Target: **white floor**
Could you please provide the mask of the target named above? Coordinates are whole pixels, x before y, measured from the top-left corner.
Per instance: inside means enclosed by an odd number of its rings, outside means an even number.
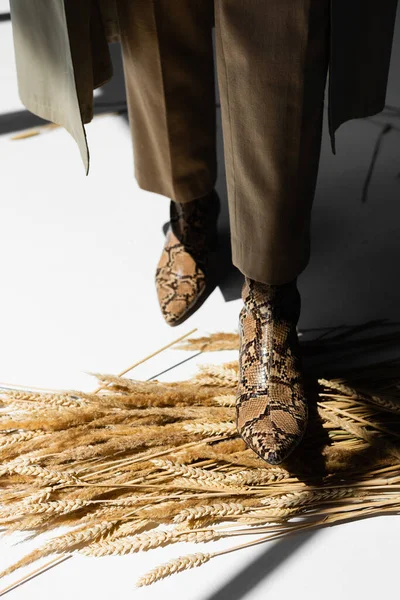
[[[89,390],[96,388],[96,380],[88,372],[117,373],[152,352],[196,327],[198,336],[213,331],[236,331],[240,302],[236,289],[236,298],[228,302],[218,287],[197,313],[176,329],[165,324],[158,307],[153,274],[165,239],[161,228],[168,219],[168,199],[139,189],[133,175],[131,140],[125,119],[118,116],[100,116],[86,126],[91,156],[91,172],[86,178],[76,144],[64,129],[18,141],[11,141],[13,131],[0,134],[1,193],[0,212],[0,259],[1,279],[0,312],[0,385]],[[397,572],[400,520],[395,517],[382,517],[322,530],[312,535],[299,535],[284,542],[258,546],[218,558],[198,569],[178,575],[147,588],[134,589],[136,579],[153,567],[183,553],[220,549],[245,542],[224,540],[209,546],[188,544],[121,557],[94,559],[76,557],[8,593],[10,598],[66,599],[75,596],[100,599],[133,597],[139,599],[174,596],[175,600],[288,599],[292,597],[329,600],[357,598],[371,599],[379,595],[399,596]],[[0,22],[0,125],[7,115],[25,110],[18,96],[10,21]],[[135,377],[147,378],[175,364],[191,354],[169,350],[135,371]],[[321,280],[313,289],[330,300],[335,283],[327,269],[336,262],[329,258],[314,257],[310,269],[320,268]],[[325,306],[314,312],[305,305],[304,325],[318,327],[343,321]],[[33,545],[12,545],[13,540],[0,540],[0,570],[27,552]],[[163,375],[171,379],[187,378],[194,372],[197,358]],[[30,571],[32,567],[17,572],[0,582],[0,590]],[[231,360],[235,353],[226,352],[210,357],[219,361]],[[323,221],[328,209],[321,206],[315,218]],[[0,0],[0,14],[8,12],[8,0]],[[352,324],[356,314],[349,308],[345,319]],[[223,187],[224,170],[222,165],[218,186]],[[389,207],[399,199],[389,194]],[[349,176],[344,169],[337,178]],[[307,278],[300,282],[306,290]],[[375,211],[372,199],[369,210]],[[321,161],[325,164],[326,148]]]

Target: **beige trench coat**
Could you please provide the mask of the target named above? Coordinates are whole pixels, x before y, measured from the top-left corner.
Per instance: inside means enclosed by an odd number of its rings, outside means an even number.
[[[22,103],[28,110],[46,120],[63,126],[77,142],[87,176],[90,162],[88,145],[84,125],[93,119],[93,90],[107,82],[114,75],[108,43],[120,41],[115,0],[10,0],[10,6],[19,96]]]
[[[107,82],[114,75],[108,43],[119,41],[120,37],[115,0],[10,0],[10,4],[19,94],[21,101],[28,110],[46,120],[62,125],[77,142],[87,176],[89,172],[89,152],[84,125],[93,119],[93,90]],[[340,125],[349,119],[366,117],[380,112],[384,109],[398,0],[349,0],[331,0],[331,21],[328,105],[328,120],[332,151],[335,155],[335,132]]]

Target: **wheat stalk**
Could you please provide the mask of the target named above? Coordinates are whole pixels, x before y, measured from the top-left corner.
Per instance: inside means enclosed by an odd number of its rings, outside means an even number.
[[[149,585],[154,582],[178,572],[197,567],[211,559],[212,555],[211,553],[194,553],[171,561],[163,565],[157,567],[137,580],[136,585],[138,587]]]
[[[184,430],[190,433],[197,433],[205,436],[216,435],[214,436],[231,435],[238,435],[236,427],[234,423],[228,422],[218,422],[216,423],[210,422],[208,423],[199,423],[187,424],[183,425]]]
[[[400,434],[398,421],[387,417],[400,398],[398,368],[394,363],[383,363],[367,372],[359,368],[348,372],[347,378],[318,379],[319,389],[313,391],[316,409],[315,417],[311,412],[310,430],[292,460],[278,467],[267,466],[240,438],[234,422],[234,388],[238,380],[237,360],[220,365],[204,364],[193,378],[182,382],[139,381],[118,375],[99,375],[101,393],[85,393],[74,390],[1,393],[2,412],[7,412],[0,420],[0,476],[4,484],[0,491],[0,517],[7,532],[30,531],[33,537],[62,525],[72,528],[68,533],[54,538],[4,572],[8,573],[49,554],[57,554],[52,564],[76,554],[97,556],[130,554],[180,542],[203,543],[225,537],[266,534],[250,544],[261,543],[295,532],[383,514],[398,514],[400,502],[400,458],[395,443]],[[214,552],[179,557],[168,566],[162,565],[139,581],[141,586],[165,576],[201,564],[222,553]],[[207,338],[211,347],[222,349],[223,340],[217,336]],[[324,472],[318,472],[313,453],[323,458]],[[235,551],[249,545],[244,544],[221,552]],[[237,343],[237,337],[231,336],[226,344]]]

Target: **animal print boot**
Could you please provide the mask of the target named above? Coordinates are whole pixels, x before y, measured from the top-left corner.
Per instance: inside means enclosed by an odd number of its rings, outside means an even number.
[[[208,195],[185,203],[181,203],[171,200],[170,205],[170,221],[163,250],[156,271],[155,279],[159,303],[163,315],[167,323],[172,326],[180,324],[195,312],[205,298],[209,279],[209,252],[217,247],[217,221],[220,210],[220,200],[216,191],[212,190]]]
[[[239,335],[240,339],[239,360],[239,378],[236,401],[236,423],[238,431],[248,446],[268,463],[276,465],[283,461],[300,442],[304,434],[308,418],[308,407],[304,392],[302,380],[302,361],[296,327],[300,313],[301,303],[300,293],[297,288],[297,278],[290,282],[282,285],[263,284],[246,277],[242,290],[243,305],[239,318]]]

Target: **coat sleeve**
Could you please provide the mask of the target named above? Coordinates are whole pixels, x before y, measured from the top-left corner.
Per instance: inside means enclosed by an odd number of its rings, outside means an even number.
[[[83,164],[88,176],[90,159],[84,123],[90,122],[93,117],[93,90],[107,82],[113,76],[113,71],[106,30],[111,37],[116,35],[118,30],[115,11],[113,12],[114,0],[103,1],[103,7],[109,8],[107,13],[102,11],[98,0],[29,0],[10,0],[10,9],[19,97],[26,109],[46,120],[63,126],[75,140],[79,148]]]
[[[89,154],[85,132],[82,122],[76,88],[64,1],[60,0],[28,0],[10,0],[10,9],[18,89],[20,100],[27,110],[47,121],[61,125],[68,131],[78,144],[82,160],[87,174],[89,167]]]

